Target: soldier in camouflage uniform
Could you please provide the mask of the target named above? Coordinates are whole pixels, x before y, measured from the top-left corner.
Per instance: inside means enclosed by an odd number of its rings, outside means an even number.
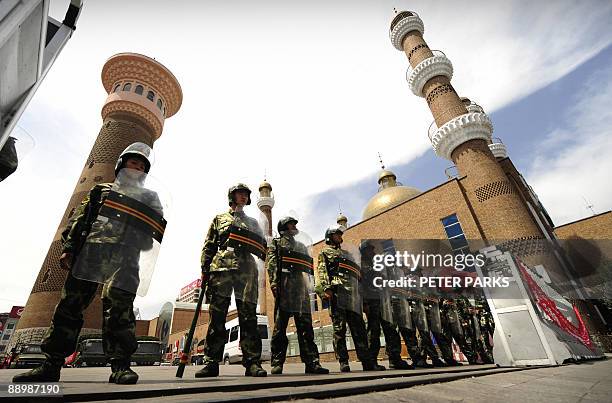
[[[13,137],[8,137],[4,145],[0,150],[0,182],[2,181],[15,172],[18,166],[18,157],[16,148],[15,144],[17,140]]]
[[[267,373],[261,366],[261,355],[262,347],[261,338],[257,330],[257,318],[256,311],[258,292],[258,269],[253,255],[244,249],[236,249],[228,247],[231,227],[236,226],[251,230],[259,228],[259,224],[255,220],[244,213],[243,207],[251,203],[250,190],[246,185],[239,183],[228,190],[229,211],[216,216],[210,225],[201,255],[202,283],[207,285],[206,295],[210,305],[209,311],[210,317],[204,352],[204,367],[194,375],[198,378],[218,376],[219,370],[218,362],[221,361],[224,348],[228,336],[225,326],[227,314],[233,289],[235,295],[241,334],[242,363],[245,368],[245,376],[266,377]]]
[[[325,241],[327,245],[319,254],[317,270],[318,274],[316,290],[319,296],[325,301],[329,301],[330,315],[332,319],[334,334],[333,344],[340,363],[341,372],[350,372],[349,359],[346,343],[346,326],[349,325],[357,356],[362,363],[363,371],[382,370],[386,367],[376,364],[376,358],[372,356],[368,348],[366,327],[362,315],[347,309],[338,304],[338,292],[358,292],[358,290],[346,290],[347,277],[353,275],[343,271],[339,266],[340,260],[347,252],[341,249],[343,230],[338,226],[334,226],[327,229],[325,235]]]
[[[60,259],[61,268],[69,271],[61,294],[61,298],[55,309],[51,324],[42,342],[42,350],[46,356],[46,360],[41,366],[13,378],[13,382],[55,382],[59,380],[62,366],[66,357],[74,352],[79,334],[83,324],[83,312],[90,304],[95,296],[98,286],[97,282],[84,280],[74,276],[72,270],[88,236],[97,231],[94,227],[98,213],[113,187],[113,183],[104,183],[95,185],[77,209],[74,218],[62,234],[63,250]],[[135,317],[133,311],[134,294],[113,286],[112,280],[105,283],[102,291],[103,309],[103,346],[105,355],[110,363],[112,372],[108,383],[125,384],[135,384],[139,376],[130,369],[131,355],[138,349],[135,334]],[[115,169],[116,177],[123,168],[148,173],[150,166],[148,156],[151,150],[148,146],[142,143],[133,143],[123,152],[117,162]],[[130,244],[135,245],[139,244],[140,249],[132,252],[124,248],[119,249],[124,253],[112,255],[110,264],[116,267],[134,268],[138,273],[138,253],[151,247],[152,241],[129,239]],[[116,244],[125,240],[120,237],[116,238],[110,237],[99,244],[98,252],[102,254],[111,253]],[[125,236],[138,236],[134,232]]]
[[[286,331],[289,320],[293,316],[296,327],[301,360],[305,365],[305,373],[318,374],[328,374],[329,370],[320,366],[318,348],[314,341],[309,288],[307,282],[313,277],[299,270],[298,266],[283,264],[283,258],[288,251],[303,255],[311,255],[305,245],[295,238],[298,233],[297,226],[298,220],[293,217],[287,216],[281,218],[278,223],[277,228],[280,237],[274,238],[267,251],[267,269],[271,289],[275,299],[275,324],[271,340],[271,356],[272,374],[281,374],[286,357],[288,342]],[[310,269],[312,274],[312,259],[310,259]]]
[[[442,299],[441,308],[442,325],[446,337],[454,339],[470,364],[476,364],[476,359],[475,354],[469,341],[465,333],[466,329],[465,312],[465,300],[460,296],[455,298],[446,298]],[[447,359],[447,363],[454,365],[458,365],[454,362],[449,363]]]
[[[376,288],[373,283],[374,279],[378,274],[372,267],[373,258],[375,254],[375,246],[369,241],[364,241],[361,246],[362,266],[362,283],[364,299],[364,310],[367,320],[368,343],[371,356],[375,358],[378,357],[380,346],[380,336],[381,326],[385,339],[386,348],[386,353],[389,358],[389,366],[393,369],[410,369],[414,368],[401,358],[401,340],[395,325],[384,318],[382,313],[380,289]]]
[[[491,342],[493,338],[495,326],[494,320],[488,303],[484,296],[476,297],[475,306],[478,311],[478,315],[483,339],[483,345],[486,358],[486,363],[494,363],[493,354],[493,346]]]
[[[476,353],[482,362],[482,363],[489,364],[493,363],[493,359],[486,350],[480,324],[480,310],[475,305],[475,300],[473,303],[469,298],[463,297],[462,309],[463,325],[464,331],[467,336],[466,339],[476,359]],[[478,363],[475,359],[473,363]]]

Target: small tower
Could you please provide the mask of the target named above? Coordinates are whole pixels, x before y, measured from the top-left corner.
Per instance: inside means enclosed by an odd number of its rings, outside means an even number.
[[[341,226],[346,229],[347,227],[348,229],[348,218],[340,212],[337,218],[337,224]]]
[[[265,235],[270,237],[273,235],[272,228],[272,209],[275,203],[274,197],[272,193],[272,187],[265,178],[264,180],[259,186],[259,197],[257,203],[258,207],[266,217],[268,222],[268,226],[267,231]]]
[[[273,235],[272,228],[273,228],[272,217],[272,209],[275,203],[274,197],[272,193],[272,187],[264,177],[264,181],[259,186],[259,197],[257,201],[257,205],[260,210],[265,216],[268,222],[268,226],[265,233],[268,242],[270,242]],[[273,323],[274,319],[273,314],[268,314],[267,309],[268,305],[274,306],[272,293],[269,287],[269,279],[266,271],[263,284],[260,288],[263,292],[259,292],[259,298],[258,305],[259,313],[267,315],[270,323]],[[271,301],[270,305],[267,301]]]
[[[95,184],[114,181],[114,168],[120,153],[129,145],[135,142],[142,142],[151,146],[162,134],[165,119],[176,114],[182,104],[182,91],[178,80],[165,66],[153,59],[136,53],[121,53],[113,56],[103,65],[101,79],[108,96],[100,112],[103,120],[101,128],[80,176],[33,287],[12,342],[40,342],[50,323],[55,307],[59,300],[67,272],[59,267],[59,259],[62,249],[61,234],[81,202]],[[84,313],[83,333],[99,333],[102,324],[100,295],[98,295]]]

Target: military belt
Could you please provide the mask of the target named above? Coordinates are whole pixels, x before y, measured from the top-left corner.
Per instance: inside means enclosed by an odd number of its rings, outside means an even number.
[[[114,191],[110,191],[100,210],[99,215],[106,217],[112,220],[117,220],[125,223],[126,225],[136,227],[161,243],[167,222],[162,215],[147,205],[125,195]]]
[[[267,246],[264,238],[258,234],[247,229],[233,225],[230,228],[230,232],[226,246],[227,247],[231,247],[235,249],[240,249],[245,250],[263,260],[265,259]]]
[[[283,272],[301,271],[310,275],[314,275],[313,264],[313,260],[311,256],[290,250],[283,250],[281,253],[281,261]]]
[[[350,260],[345,258],[340,258],[340,260],[338,264],[338,270],[344,273],[346,273],[352,276],[357,278],[359,281],[361,278],[361,272],[359,267],[357,264]]]

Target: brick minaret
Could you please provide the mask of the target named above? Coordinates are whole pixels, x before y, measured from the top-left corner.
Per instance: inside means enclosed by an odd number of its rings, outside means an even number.
[[[123,53],[112,56],[104,65],[102,71],[102,82],[108,95],[101,112],[103,124],[77,183],[29,297],[23,314],[11,344],[21,341],[39,341],[49,326],[52,315],[59,298],[67,273],[59,267],[59,258],[62,250],[61,233],[68,223],[78,205],[94,184],[113,181],[115,164],[121,152],[131,143],[142,142],[151,146],[161,136],[165,119],[175,114],[180,108],[182,101],[182,92],[178,81],[168,69],[158,62],[148,57],[133,53]],[[83,332],[99,332],[101,328],[101,301],[98,295],[84,314]]]
[[[451,61],[440,51],[432,51],[423,38],[424,24],[415,12],[403,11],[396,15],[390,25],[390,39],[395,48],[406,53],[410,66],[406,76],[411,90],[415,95],[425,98],[435,120],[430,129],[429,136],[434,150],[438,156],[451,160],[456,166],[467,198],[478,221],[482,237],[486,241],[494,243],[503,242],[530,264],[544,264],[548,270],[560,274],[562,270],[547,251],[545,240],[546,234],[540,229],[518,191],[509,180],[496,158],[505,154],[505,148],[492,141],[493,126],[489,118],[480,107],[466,98],[460,98],[450,82],[453,72]],[[562,275],[558,280],[564,280]]]
[[[405,52],[410,65],[406,77],[411,90],[415,95],[425,98],[434,118],[434,122],[430,127],[429,136],[434,150],[438,156],[453,161],[461,178],[461,185],[476,219],[482,237],[485,242],[498,245],[513,252],[530,266],[543,265],[554,283],[573,294],[574,288],[569,272],[561,257],[563,253],[554,241],[555,236],[550,229],[538,224],[534,207],[526,200],[504,172],[499,162],[507,156],[506,147],[497,139],[492,139],[493,125],[481,107],[466,98],[460,98],[450,82],[453,72],[451,61],[440,51],[431,50],[423,38],[424,24],[415,12],[403,11],[395,16],[390,25],[390,38],[394,48]],[[575,301],[582,312],[588,311],[582,301]],[[588,317],[584,316],[589,327],[593,328]]]
[[[257,206],[267,219],[268,226],[265,230],[265,235],[269,243],[271,241],[273,234],[272,209],[275,203],[274,197],[272,193],[272,186],[265,180],[259,185],[259,197],[257,202]],[[269,284],[269,280],[266,271],[262,288],[259,297],[259,313],[267,315],[269,319],[270,325],[272,325],[274,320],[272,312],[267,312],[269,306],[271,310],[273,310],[274,300]]]
[[[468,111],[471,102],[464,103],[450,83],[453,71],[450,60],[441,52],[430,50],[423,37],[424,27],[422,21],[416,13],[405,11],[396,15],[391,24],[390,37],[393,45],[406,53],[410,66],[406,77],[413,93],[425,98],[435,120],[435,130],[430,132],[431,142],[437,155],[454,162],[461,176],[467,176],[463,182],[467,195],[482,226],[483,237],[490,240],[509,240],[519,238],[541,238],[541,233],[489,148],[493,127],[487,115],[479,107]]]

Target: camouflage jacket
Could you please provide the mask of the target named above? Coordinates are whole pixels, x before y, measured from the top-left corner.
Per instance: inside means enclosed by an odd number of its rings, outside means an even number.
[[[99,210],[110,192],[113,183],[102,183],[94,186],[75,211],[74,215],[62,233],[63,249],[62,253],[67,253],[78,254],[81,248],[84,244],[86,238],[90,232],[93,223],[97,218]]]
[[[249,270],[255,268],[255,261],[253,256],[246,251],[234,250],[227,250],[227,244],[232,224],[240,226],[263,235],[256,220],[242,213],[236,213],[230,209],[229,211],[218,215],[214,217],[208,231],[201,255],[201,267],[202,273],[225,271],[236,269],[241,269],[246,265],[244,268]]]
[[[355,277],[339,267],[340,259],[350,254],[336,245],[328,245],[319,253],[317,267],[317,282],[315,291],[321,296],[329,289],[335,286],[340,286],[344,288],[349,292],[358,291],[358,289],[353,289],[354,281]]]
[[[304,254],[308,254],[308,250],[305,245],[298,241],[296,241],[294,237],[289,235],[282,235],[284,236],[274,238],[268,248],[266,263],[270,286],[274,288],[278,286],[279,278],[278,280],[279,271],[282,270],[280,259],[281,252],[283,249],[295,251]]]

